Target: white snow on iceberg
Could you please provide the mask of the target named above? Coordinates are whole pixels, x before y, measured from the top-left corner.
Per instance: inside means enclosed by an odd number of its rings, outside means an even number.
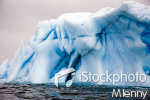
[[[93,74],[104,74],[107,70],[112,74],[120,74],[121,69],[125,74],[134,74],[138,72],[147,76],[147,80],[143,83],[138,82],[119,82],[115,85],[130,85],[145,86],[149,86],[150,80],[150,76],[146,72],[148,69],[150,72],[150,7],[134,2],[125,2],[118,8],[104,8],[95,13],[70,13],[61,15],[58,19],[54,20],[40,22],[36,29],[34,34],[26,47],[24,47],[22,39],[20,47],[9,64],[8,60],[4,61],[0,67],[0,81],[4,80],[8,82],[19,80],[24,82],[29,81],[35,83],[54,83],[54,78],[55,74],[66,68],[73,68],[76,70],[76,74],[74,77],[74,83],[79,83],[79,72],[85,71],[90,72]],[[69,79],[68,75],[60,80],[60,82],[64,82]],[[107,85],[112,85],[112,83],[104,83]],[[99,82],[96,84],[104,84]]]

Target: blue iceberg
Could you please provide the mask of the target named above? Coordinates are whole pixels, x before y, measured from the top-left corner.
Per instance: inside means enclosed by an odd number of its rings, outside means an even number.
[[[38,83],[54,83],[54,78],[55,74],[59,72],[68,68],[73,68],[77,71],[74,77],[74,83],[79,83],[79,72],[84,72],[82,71],[90,72],[93,74],[103,74],[107,71],[112,74],[120,74],[120,70],[125,74],[135,74],[137,71],[140,74],[145,74],[147,78],[145,82],[119,82],[114,85],[123,85],[127,86],[131,85],[142,86],[150,86],[150,74],[146,72],[150,70],[150,7],[139,3],[129,1],[131,2],[125,2],[118,8],[111,8],[107,7],[100,10],[95,13],[69,13],[61,15],[58,19],[54,20],[54,19],[39,22],[34,34],[31,38],[26,47],[23,44],[23,39],[21,42],[20,46],[11,62],[8,62],[8,59],[0,65],[0,82],[9,82],[16,81]],[[58,80],[63,83],[71,78],[69,74]],[[96,84],[112,85],[112,82],[105,83],[101,82],[97,82]]]

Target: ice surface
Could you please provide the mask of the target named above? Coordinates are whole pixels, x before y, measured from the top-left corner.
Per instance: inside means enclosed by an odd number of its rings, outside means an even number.
[[[146,82],[142,83],[138,82],[139,83],[133,82],[134,83],[126,82],[118,83],[115,85],[131,85],[146,86],[150,86],[150,74],[146,74],[146,70],[150,70],[150,7],[134,2],[124,2],[119,8],[104,8],[95,13],[70,13],[61,15],[58,19],[54,20],[40,22],[36,29],[34,34],[26,47],[24,47],[22,39],[20,47],[9,64],[8,60],[4,61],[0,67],[0,79],[1,81],[5,79],[8,83],[9,82],[17,80],[25,82],[28,81],[35,83],[54,83],[54,77],[56,73],[67,68],[75,68],[76,74],[74,77],[74,83],[79,82],[79,72],[85,71],[90,72],[93,74],[104,74],[108,70],[112,74],[120,74],[121,69],[125,74],[135,74],[137,71],[140,74],[145,74],[147,78]],[[68,75],[59,80],[63,83],[70,78]],[[112,83],[103,83],[99,82],[95,84],[101,84],[112,85]]]

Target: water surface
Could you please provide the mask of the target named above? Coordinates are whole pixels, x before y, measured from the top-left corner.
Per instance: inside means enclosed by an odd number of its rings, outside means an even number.
[[[49,84],[30,84],[12,83],[0,83],[0,100],[20,100],[33,99],[31,100],[37,99],[35,100],[44,99],[55,100],[60,99],[64,99],[68,100],[73,99],[77,100],[92,99],[102,99],[100,100],[106,99],[110,100],[111,99],[115,99],[113,100],[120,99],[118,100],[123,99],[143,99],[141,98],[135,98],[133,95],[133,98],[119,98],[121,97],[115,98],[117,97],[112,98],[112,93],[113,89],[124,89],[129,91],[133,90],[134,91],[142,90],[140,91],[147,91],[147,95],[145,99],[150,99],[150,88],[146,87],[118,87],[99,85],[80,85],[74,84],[70,87],[68,89],[65,85],[61,85],[57,88],[55,85]]]

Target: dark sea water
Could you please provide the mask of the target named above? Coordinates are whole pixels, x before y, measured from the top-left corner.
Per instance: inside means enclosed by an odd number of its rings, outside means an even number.
[[[146,91],[148,92],[146,98],[144,99],[150,100],[150,88],[144,87],[118,87],[99,85],[78,85],[74,84],[70,87],[68,88],[64,85],[59,86],[58,89],[55,85],[49,84],[30,84],[12,83],[0,83],[0,100],[22,100],[26,99],[37,100],[45,99],[54,100],[61,99],[72,100],[70,99],[79,100],[83,100],[88,99],[86,100],[93,99],[103,100],[105,99],[109,100],[113,99],[114,100],[118,99],[118,100],[122,99],[126,100],[127,99],[133,99],[137,100],[138,99],[143,99],[141,98],[135,98],[133,95],[133,98],[129,98],[113,97],[112,99],[112,93],[113,89],[123,89],[131,91],[131,90],[138,91],[136,90]]]

